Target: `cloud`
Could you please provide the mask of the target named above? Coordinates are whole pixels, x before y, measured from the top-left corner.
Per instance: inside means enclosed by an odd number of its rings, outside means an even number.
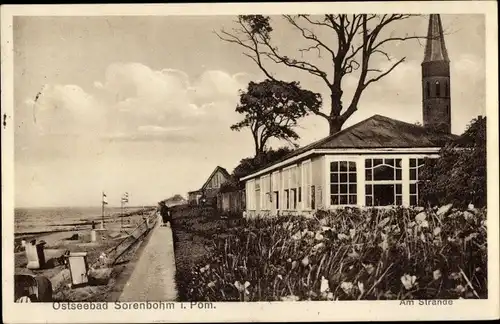
[[[103,126],[101,122],[104,112],[103,107],[100,102],[86,92],[80,87],[76,85],[45,85],[41,91],[32,99],[25,100],[26,107],[33,109],[33,122],[38,130],[42,133],[54,135],[64,135],[97,134],[103,132]]]
[[[480,77],[484,77],[484,71],[485,67],[484,63],[484,59],[480,59],[473,55],[468,54],[464,54],[459,56],[457,60],[451,62],[451,67],[452,71],[460,75],[466,75],[467,77],[471,77],[475,78]]]
[[[164,127],[153,125],[146,125],[142,126],[139,126],[138,129],[139,132],[148,133],[160,133],[171,132],[180,131],[185,129],[185,127]]]
[[[189,95],[195,104],[200,105],[209,102],[222,102],[226,101],[233,102],[237,102],[239,91],[245,88],[250,79],[249,75],[244,73],[238,73],[232,76],[222,71],[216,70],[210,70],[204,72],[194,83],[189,89]]]
[[[193,136],[188,134],[166,133],[152,133],[148,134],[138,133],[130,134],[118,133],[116,134],[111,134],[106,136],[105,139],[111,142],[152,142],[173,143],[177,144],[186,143],[195,143],[199,140]]]
[[[183,71],[168,68],[155,70],[143,64],[142,63],[113,63],[106,68],[104,80],[93,82],[94,88],[88,92],[76,85],[48,85],[43,88],[37,100],[27,99],[25,103],[27,107],[35,107],[39,121],[39,130],[44,134],[76,134],[80,136],[99,136],[105,139],[122,140],[176,140],[183,141],[195,139],[206,140],[211,136],[204,136],[208,131],[218,136],[228,130],[231,123],[235,122],[238,117],[234,110],[238,100],[239,90],[245,88],[252,75],[245,73],[237,73],[233,75],[217,70],[209,70],[202,73],[198,78],[193,80]]]

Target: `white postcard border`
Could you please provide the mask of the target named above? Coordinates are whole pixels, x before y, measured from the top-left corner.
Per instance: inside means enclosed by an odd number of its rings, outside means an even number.
[[[7,128],[2,127],[2,288],[2,298],[5,323],[30,322],[34,323],[113,322],[218,322],[253,321],[308,321],[399,320],[430,320],[491,319],[499,317],[499,234],[498,169],[498,32],[497,3],[492,1],[429,1],[421,2],[311,3],[306,5],[302,3],[190,4],[84,5],[23,5],[1,6],[2,74],[2,115],[7,114]],[[486,78],[486,91],[488,166],[488,220],[488,300],[454,300],[452,306],[419,306],[417,300],[413,306],[402,306],[399,301],[366,301],[246,303],[214,303],[215,309],[199,309],[197,304],[192,310],[190,303],[184,303],[185,309],[177,302],[174,310],[114,310],[115,304],[109,303],[107,311],[55,310],[52,304],[14,304],[12,290],[13,290],[14,190],[13,73],[12,17],[17,15],[30,16],[91,16],[114,15],[233,15],[247,13],[279,14],[284,13],[304,13],[304,10],[311,14],[324,12],[375,13],[394,12],[417,13],[469,14],[476,13],[486,15],[486,67],[488,72]]]

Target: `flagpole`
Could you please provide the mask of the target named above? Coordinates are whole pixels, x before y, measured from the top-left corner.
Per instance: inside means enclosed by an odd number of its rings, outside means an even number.
[[[123,212],[123,197],[121,200],[121,229],[123,229],[123,215],[124,217]]]
[[[101,200],[102,210],[102,215],[101,228],[104,229],[104,192],[102,192]]]

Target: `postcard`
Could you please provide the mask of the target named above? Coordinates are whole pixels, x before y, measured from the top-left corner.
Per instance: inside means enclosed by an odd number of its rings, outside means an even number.
[[[498,120],[498,38],[497,3],[487,1],[398,2],[149,4],[55,5],[5,5],[1,7],[2,89],[2,299],[5,323],[52,323],[329,321],[499,319]]]

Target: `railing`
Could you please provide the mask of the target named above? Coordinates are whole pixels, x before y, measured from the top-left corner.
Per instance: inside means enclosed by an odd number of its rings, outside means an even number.
[[[115,255],[111,259],[113,260],[110,265],[114,265],[118,260],[124,254],[132,247],[143,237],[148,234],[151,229],[153,229],[156,224],[157,218],[156,212],[152,212],[149,216],[146,216],[142,222],[136,227],[123,239],[115,246],[105,252],[109,256],[113,254]],[[133,237],[133,240],[129,239]]]

